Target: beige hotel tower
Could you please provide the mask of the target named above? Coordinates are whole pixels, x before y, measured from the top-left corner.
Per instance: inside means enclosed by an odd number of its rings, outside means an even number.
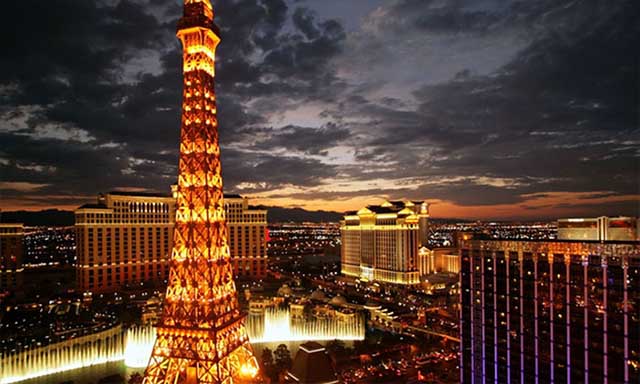
[[[125,192],[111,192],[99,195],[97,203],[83,205],[75,211],[75,219],[77,254],[77,276],[79,289],[86,292],[107,292],[119,290],[124,287],[150,283],[163,285],[168,277],[175,217],[175,198],[169,195]],[[235,276],[263,279],[266,275],[267,264],[266,245],[267,218],[265,210],[249,210],[248,199],[237,195],[225,195],[224,203],[229,231],[229,242]]]
[[[378,206],[371,205],[354,212],[347,212],[341,223],[341,237],[342,241],[341,256],[341,268],[342,274],[355,277],[361,280],[376,281],[399,284],[416,284],[420,283],[419,258],[419,248],[426,242],[428,226],[428,203],[420,201],[388,201]]]

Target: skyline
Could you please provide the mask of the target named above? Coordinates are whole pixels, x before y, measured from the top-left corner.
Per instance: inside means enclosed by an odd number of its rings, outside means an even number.
[[[638,70],[631,52],[639,43],[639,6],[630,2],[543,1],[532,4],[520,1],[362,1],[358,2],[251,0],[242,2],[214,1],[222,33],[217,72],[223,170],[226,192],[244,194],[259,204],[346,211],[389,199],[428,199],[435,217],[504,219],[594,215],[639,215]],[[29,1],[6,4],[12,17],[3,27],[8,50],[0,75],[1,115],[0,194],[2,210],[57,208],[72,209],[112,189],[167,192],[176,176],[181,89],[180,54],[174,28],[180,9],[178,0],[106,1],[83,5],[67,0],[42,4]],[[16,35],[19,25],[34,26]],[[68,16],[64,22],[50,15]]]

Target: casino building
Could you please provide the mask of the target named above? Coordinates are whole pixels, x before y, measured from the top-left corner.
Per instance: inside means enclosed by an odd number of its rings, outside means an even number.
[[[419,250],[421,245],[426,243],[428,224],[428,204],[424,202],[415,202],[389,201],[377,206],[371,205],[357,211],[346,213],[341,223],[341,268],[342,274],[355,277],[361,280],[374,281],[401,284],[416,284],[420,283],[419,260]]]
[[[99,195],[97,203],[83,205],[75,211],[78,286],[82,291],[99,292],[115,291],[124,287],[150,283],[163,285],[168,277],[175,217],[175,197],[168,195],[122,192],[112,192]],[[267,269],[266,238],[267,223],[266,211],[249,209],[248,199],[237,195],[225,195],[224,202],[229,232],[229,242],[232,265],[236,276],[255,278],[264,278]]]

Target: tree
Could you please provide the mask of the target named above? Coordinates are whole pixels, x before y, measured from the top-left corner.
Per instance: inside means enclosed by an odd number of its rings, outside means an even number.
[[[326,345],[326,348],[332,358],[336,361],[343,358],[346,353],[346,347],[344,342],[336,339],[331,341]]]
[[[326,345],[327,350],[335,352],[344,350],[345,348],[345,343],[341,340],[335,339],[331,341]]]
[[[261,362],[264,367],[267,367],[273,365],[274,361],[273,359],[273,355],[272,351],[268,348],[264,348],[263,352],[262,350]]]
[[[360,340],[355,340],[353,343],[353,347],[354,353],[358,354],[366,349],[366,344],[364,341]]]
[[[265,348],[262,352],[261,359],[261,363],[264,373],[272,380],[277,380],[278,370],[274,362],[273,353],[269,348]]]
[[[132,373],[127,383],[130,384],[142,384],[143,380],[143,376],[139,373]]]
[[[292,360],[290,352],[285,344],[279,344],[274,353],[275,357],[275,361],[276,365],[280,371],[290,369],[292,364]]]

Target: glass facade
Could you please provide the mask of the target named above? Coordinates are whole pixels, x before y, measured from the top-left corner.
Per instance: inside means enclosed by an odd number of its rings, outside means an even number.
[[[460,254],[461,311],[460,322],[461,342],[460,359],[461,383],[640,383],[640,242],[508,241],[471,239],[461,241]]]

